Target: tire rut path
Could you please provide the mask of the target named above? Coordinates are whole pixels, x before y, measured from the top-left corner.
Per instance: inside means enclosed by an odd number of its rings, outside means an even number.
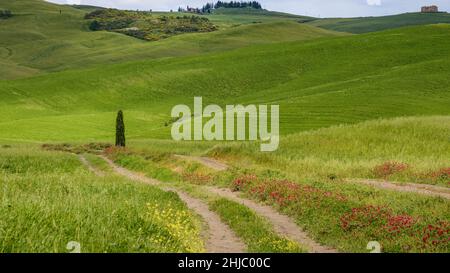
[[[352,183],[356,183],[363,184],[374,187],[389,190],[400,192],[407,192],[414,193],[436,197],[441,197],[445,199],[450,199],[450,188],[448,188],[431,185],[412,183],[398,183],[387,181],[383,181],[367,179],[348,179],[345,181]]]
[[[108,163],[115,173],[128,178],[132,180],[155,186],[157,186],[163,190],[175,192],[186,205],[190,209],[202,217],[208,229],[203,230],[203,236],[205,239],[205,248],[208,253],[242,253],[246,251],[246,246],[234,233],[227,225],[222,222],[219,216],[210,210],[207,204],[200,200],[192,197],[184,192],[174,188],[163,186],[161,182],[136,173],[119,166],[105,156],[99,156]],[[90,167],[89,169],[96,169],[82,156],[80,156],[80,160],[87,163]]]
[[[322,245],[310,238],[307,233],[298,226],[292,218],[280,213],[270,206],[260,204],[254,201],[241,197],[238,192],[234,192],[229,189],[207,186],[204,189],[219,196],[239,203],[253,210],[255,213],[269,221],[272,225],[276,233],[292,240],[307,248],[309,252],[318,253],[337,253],[338,251],[331,247]],[[174,156],[181,159],[197,161],[205,166],[217,171],[223,171],[229,168],[227,164],[218,161],[207,157],[186,156],[182,155],[176,155]]]
[[[240,197],[237,192],[233,192],[229,189],[208,186],[205,187],[208,191],[241,204],[249,208],[270,222],[277,233],[294,241],[307,248],[308,251],[314,253],[337,253],[337,250],[331,247],[321,245],[309,237],[307,233],[302,230],[295,222],[293,219],[280,213],[273,208],[267,205],[262,205],[251,200]]]

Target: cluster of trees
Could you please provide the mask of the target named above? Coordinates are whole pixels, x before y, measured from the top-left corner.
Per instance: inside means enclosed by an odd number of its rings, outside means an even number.
[[[262,5],[258,2],[256,1],[240,2],[236,1],[226,2],[218,1],[214,6],[215,9],[222,8],[247,8],[262,9]]]
[[[116,29],[120,29],[127,28],[135,21],[131,18],[115,18],[117,19],[105,20],[93,20],[89,25],[90,30],[96,31],[103,30],[111,31]]]
[[[133,37],[149,41],[154,41],[166,38],[175,35],[194,32],[210,32],[218,29],[208,18],[194,15],[190,16],[177,16],[153,15],[149,12],[133,11],[122,11],[111,9],[95,10],[84,17],[90,20],[89,28],[94,31],[98,31],[103,30],[121,33]]]
[[[12,12],[9,10],[0,10],[0,18],[7,18],[12,17]]]
[[[111,9],[98,9],[91,12],[85,15],[85,19],[106,19],[122,17],[132,17],[134,18],[139,16],[140,15],[146,15],[146,12],[134,11],[127,11],[123,10],[113,9],[109,8]]]
[[[184,9],[180,7],[178,10],[180,12],[204,13],[211,13],[214,9],[225,8],[247,8],[262,9],[262,5],[258,2],[257,1],[253,1],[243,2],[235,1],[227,2],[219,1],[215,3],[208,3],[201,8],[193,8],[188,6],[186,9]]]

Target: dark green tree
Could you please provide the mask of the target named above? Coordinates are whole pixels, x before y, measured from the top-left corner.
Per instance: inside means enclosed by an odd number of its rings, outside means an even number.
[[[12,17],[12,12],[9,10],[0,10],[0,18],[4,18],[6,19]]]
[[[124,123],[123,114],[122,110],[119,110],[116,121],[116,144],[114,144],[118,147],[125,147],[125,128]]]
[[[99,22],[100,21],[95,20],[91,22],[89,26],[89,29],[93,31],[101,30],[102,26]]]

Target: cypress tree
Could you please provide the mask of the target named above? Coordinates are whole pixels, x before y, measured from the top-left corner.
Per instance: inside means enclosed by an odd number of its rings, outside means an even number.
[[[114,144],[118,147],[125,147],[125,129],[122,110],[119,110],[116,121],[116,144]]]

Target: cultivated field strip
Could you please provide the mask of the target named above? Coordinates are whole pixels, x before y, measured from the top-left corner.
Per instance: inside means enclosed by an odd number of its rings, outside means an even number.
[[[166,191],[172,191],[178,194],[181,200],[185,202],[188,208],[200,215],[208,226],[207,233],[205,234],[206,240],[206,249],[208,253],[241,253],[245,251],[246,247],[244,243],[238,238],[228,226],[221,221],[218,215],[208,209],[208,205],[198,199],[194,198],[183,192],[177,189],[166,187],[159,187]],[[161,186],[161,182],[135,173],[118,166],[105,156],[101,156],[112,168],[115,172],[130,179],[148,184],[156,186]]]

